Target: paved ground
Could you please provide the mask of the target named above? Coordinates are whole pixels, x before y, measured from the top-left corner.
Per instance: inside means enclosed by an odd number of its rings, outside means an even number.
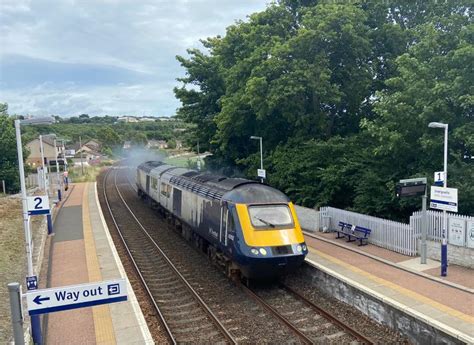
[[[120,269],[121,263],[116,261],[115,249],[109,237],[108,232],[102,219],[95,192],[95,184],[91,183],[76,184],[71,194],[65,203],[55,222],[55,235],[52,242],[50,253],[51,257],[49,286],[52,287],[121,278],[123,273]],[[52,313],[43,318],[47,331],[46,338],[48,344],[140,344],[153,343],[145,322],[132,291],[129,286],[129,301],[126,302]]]
[[[309,259],[359,284],[362,288],[371,290],[384,297],[394,300],[404,308],[414,310],[428,320],[434,324],[441,323],[457,334],[464,334],[474,340],[474,296],[471,292],[463,291],[419,275],[404,271],[366,256],[340,246],[345,240],[334,240],[335,234],[323,234],[324,238],[329,239],[336,243],[330,243],[307,236],[305,238],[310,248]],[[416,263],[406,263],[414,259],[371,245],[359,247],[355,245],[354,249],[375,255],[394,263],[416,266]],[[459,283],[467,282],[472,276],[472,270],[466,271],[460,268],[450,266],[449,280]],[[435,267],[427,271],[432,271],[439,268]],[[472,281],[465,285],[471,286]]]
[[[464,267],[450,264],[448,268],[448,277],[440,277],[440,262],[432,260],[428,260],[429,264],[424,267],[415,263],[421,261],[419,257],[414,258],[410,256],[403,255],[374,245],[358,246],[358,244],[354,242],[347,243],[344,239],[335,240],[335,233],[327,233],[317,232],[316,235],[352,249],[359,250],[366,253],[371,254],[391,262],[400,264],[403,266],[414,269],[440,279],[455,283],[469,288],[474,290],[474,270]]]

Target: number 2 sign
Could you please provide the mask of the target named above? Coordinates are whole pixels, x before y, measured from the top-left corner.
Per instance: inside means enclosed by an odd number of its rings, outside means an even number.
[[[31,215],[37,215],[48,214],[50,213],[49,200],[48,196],[47,195],[44,195],[40,196],[28,196],[27,198],[28,210],[28,214]]]

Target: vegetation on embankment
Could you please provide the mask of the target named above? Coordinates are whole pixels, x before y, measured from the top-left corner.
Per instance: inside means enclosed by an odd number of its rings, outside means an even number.
[[[296,202],[309,207],[327,205],[395,219],[404,219],[421,206],[419,198],[399,200],[395,197],[395,184],[399,179],[426,176],[432,183],[434,171],[443,170],[443,130],[428,128],[430,121],[449,123],[449,152],[448,185],[459,189],[459,212],[472,215],[474,211],[474,146],[473,95],[474,27],[468,2],[374,1],[332,3],[319,1],[281,0],[261,12],[252,14],[247,22],[238,22],[227,28],[225,36],[209,38],[203,41],[206,50],[190,49],[187,57],[178,57],[186,75],[174,92],[183,104],[178,111],[179,118],[195,126],[193,142],[201,142],[201,152],[207,150],[214,154],[207,159],[208,166],[228,174],[243,172],[249,177],[255,177],[260,161],[258,142],[250,139],[252,135],[263,137],[264,165],[267,171],[268,183],[284,191]]]

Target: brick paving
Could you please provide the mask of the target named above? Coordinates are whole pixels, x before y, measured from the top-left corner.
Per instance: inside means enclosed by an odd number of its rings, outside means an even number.
[[[307,236],[306,241],[308,245],[316,250],[356,267],[375,276],[386,280],[411,291],[470,316],[474,316],[474,299],[473,295],[422,277],[393,267],[347,249],[322,241],[317,240]]]

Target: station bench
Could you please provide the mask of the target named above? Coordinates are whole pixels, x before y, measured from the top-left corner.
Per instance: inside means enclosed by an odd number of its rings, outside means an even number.
[[[337,235],[336,239],[343,238],[347,238],[347,242],[359,241],[359,246],[366,245],[368,244],[368,238],[371,232],[371,229],[366,228],[359,226],[354,225],[340,221],[337,225],[341,228],[336,231]]]

